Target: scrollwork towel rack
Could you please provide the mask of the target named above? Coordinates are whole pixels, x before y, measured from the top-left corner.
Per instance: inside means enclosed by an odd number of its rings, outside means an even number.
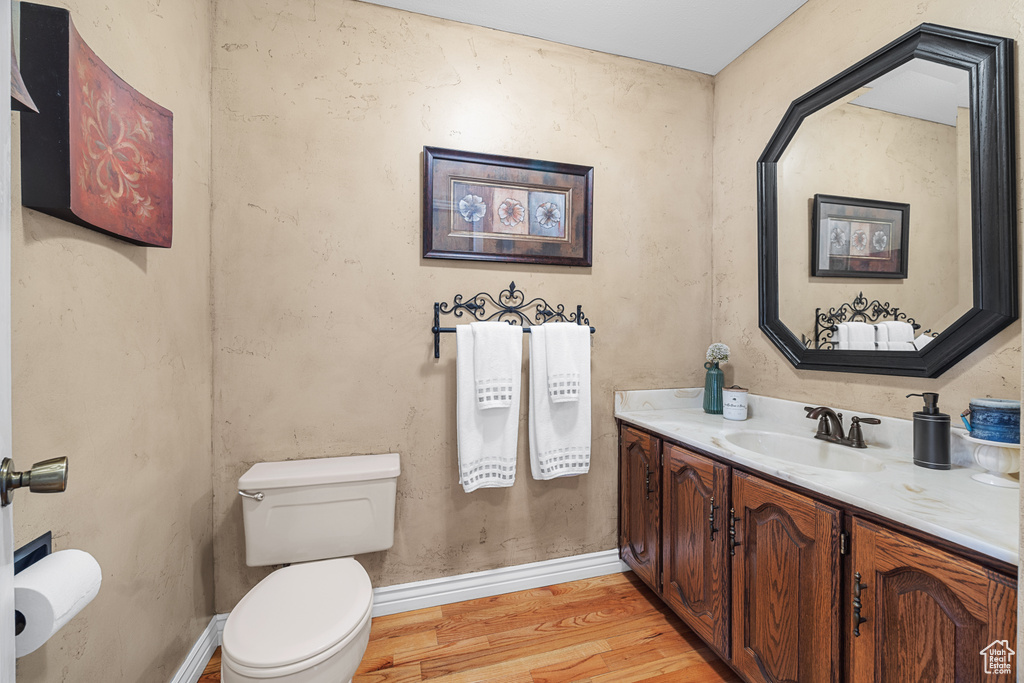
[[[523,326],[525,334],[530,332],[529,324],[542,324],[546,322],[567,322],[589,326],[589,319],[584,315],[581,305],[577,305],[575,312],[566,313],[564,305],[553,306],[541,298],[536,297],[528,301],[522,291],[517,288],[513,280],[508,288],[499,293],[496,297],[490,293],[482,292],[465,301],[460,293],[455,296],[451,303],[435,301],[433,323],[431,330],[434,337],[434,358],[440,358],[440,334],[457,332],[455,327],[440,327],[440,317],[443,313],[461,317],[467,313],[476,321],[502,321]],[[594,327],[589,327],[591,334],[596,331]],[[488,312],[488,306],[493,306],[492,312]]]

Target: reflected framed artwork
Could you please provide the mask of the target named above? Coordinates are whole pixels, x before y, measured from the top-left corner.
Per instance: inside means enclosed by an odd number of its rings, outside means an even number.
[[[816,194],[814,198],[812,220],[812,238],[811,275],[817,277],[842,277],[902,279],[907,277],[908,267],[909,204],[838,196]]]
[[[592,263],[592,233],[593,167],[428,147],[424,147],[423,258],[463,259],[590,267]]]

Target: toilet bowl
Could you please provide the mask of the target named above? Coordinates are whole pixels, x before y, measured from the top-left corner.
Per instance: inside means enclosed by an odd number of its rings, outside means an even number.
[[[342,558],[289,566],[273,572],[249,592],[230,614],[224,629],[222,649],[222,681],[230,683],[343,683],[351,680],[363,656],[369,637],[372,607],[372,588],[367,574],[353,558]]]
[[[351,555],[389,548],[393,542],[395,494],[400,462],[395,454],[256,464],[239,481],[246,540],[246,563],[253,567],[295,562],[271,573],[245,595],[231,612],[224,627],[221,658],[221,680],[225,683],[348,683],[356,672],[369,640],[373,600],[372,585],[364,569]]]

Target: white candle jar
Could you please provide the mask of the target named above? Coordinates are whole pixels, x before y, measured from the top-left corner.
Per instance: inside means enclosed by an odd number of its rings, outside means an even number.
[[[748,389],[735,385],[723,389],[723,417],[726,419],[739,421],[746,420],[748,415],[748,399],[749,393]]]

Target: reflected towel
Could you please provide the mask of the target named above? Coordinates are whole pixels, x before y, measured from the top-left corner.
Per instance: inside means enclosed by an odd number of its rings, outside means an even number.
[[[875,330],[874,326],[866,323],[858,322],[848,322],[837,325],[841,330],[845,328],[845,336],[848,341],[845,348],[849,350],[875,350]],[[840,331],[841,338],[844,333]]]
[[[503,410],[478,410],[476,386],[474,379],[474,333],[471,325],[458,325],[456,329],[457,353],[457,434],[459,469],[459,482],[467,493],[482,487],[506,487],[514,485],[516,469],[521,381],[519,373],[514,378],[510,408]],[[521,327],[515,325],[514,329],[519,335],[519,363],[521,367]]]
[[[919,350],[923,349],[928,343],[934,339],[934,338],[923,333],[914,340],[913,344],[916,349]]]
[[[912,343],[914,340],[914,329],[912,325],[904,321],[887,321],[876,325],[883,327],[886,331],[887,339],[885,340],[889,342]]]
[[[589,471],[591,448],[591,380],[589,330],[584,356],[579,357],[578,364],[580,376],[578,401],[554,403],[547,390],[547,324],[531,327],[530,354],[529,427],[531,471],[534,478],[540,480],[583,474]]]

